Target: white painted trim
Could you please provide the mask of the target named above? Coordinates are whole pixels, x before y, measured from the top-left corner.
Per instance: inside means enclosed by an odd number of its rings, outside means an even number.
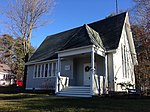
[[[77,48],[69,50],[65,50],[65,52],[60,52],[58,53],[58,57],[60,57],[71,56],[85,53],[89,53],[93,50],[91,49],[95,46],[88,46],[84,47],[80,48],[82,47],[79,48],[81,49]]]
[[[55,92],[55,94],[60,91],[57,89],[59,89],[58,84],[59,86],[59,80],[58,79],[60,76],[61,67],[60,69],[61,62],[61,58],[59,56],[58,58],[58,66],[57,64],[58,68],[58,73],[56,77]]]
[[[105,51],[102,51],[98,49],[99,50],[95,50],[95,53],[101,56],[105,57]]]
[[[49,60],[37,62],[31,62],[33,61],[25,63],[25,65],[28,65],[39,64],[51,62],[57,61],[59,59],[51,59],[53,60]]]
[[[114,71],[115,67],[114,62],[114,54],[112,54],[112,69],[113,67],[112,71],[113,77],[115,76]],[[113,91],[115,91],[115,81],[113,79],[112,83],[113,81]]]
[[[61,51],[56,52],[56,53],[60,53],[72,51],[83,49],[95,46],[93,45],[88,45],[90,46],[86,46],[74,48]]]
[[[134,64],[134,65],[138,65],[137,58],[136,54],[135,47],[133,39],[131,30],[130,25],[131,24],[128,23],[127,22],[124,27],[125,27],[125,32],[126,30],[127,37],[129,44],[131,54],[132,60]],[[129,25],[127,27],[127,24]],[[129,18],[125,18],[127,19]],[[126,20],[126,21],[127,21],[128,20]]]
[[[103,94],[108,94],[109,83],[108,78],[109,80],[108,72],[109,68],[108,70],[108,55],[106,55],[105,58],[105,79],[104,77],[105,81],[105,85],[104,83],[105,87],[103,88],[105,88],[103,92]]]
[[[90,90],[90,94],[93,95],[94,93],[93,83],[94,79],[95,70],[94,66],[95,60],[94,62],[95,57],[94,59],[95,55],[94,56],[95,51],[93,47],[92,46],[91,57],[91,68],[92,66],[91,71],[91,77]]]
[[[114,50],[109,50],[105,52],[107,53],[116,53],[116,49],[112,49]]]
[[[133,37],[132,37],[131,27],[130,27],[130,23],[129,23],[129,16],[128,16],[129,15],[128,12],[126,13],[126,17],[125,17],[124,24],[123,24],[122,33],[121,33],[121,37],[123,36],[123,31],[125,29],[126,32],[127,33],[127,38],[129,42],[130,52],[131,52],[131,54],[134,54],[130,56],[132,57],[132,60],[133,60],[134,65],[137,65],[139,63],[137,62],[137,56],[136,57],[135,46],[134,46]],[[126,24],[128,24],[129,25],[129,28],[127,28]],[[120,40],[119,40],[119,43],[120,43]],[[129,31],[130,30],[130,31]],[[121,39],[121,38],[120,38]]]

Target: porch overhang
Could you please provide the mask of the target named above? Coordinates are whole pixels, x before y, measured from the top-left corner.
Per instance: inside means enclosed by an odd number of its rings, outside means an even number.
[[[63,57],[76,55],[85,53],[89,53],[93,51],[94,48],[94,52],[99,55],[105,57],[105,50],[101,49],[103,48],[98,48],[94,45],[91,45],[87,46],[81,47],[70,49],[65,50],[56,52],[57,54],[58,52],[58,57]]]
[[[95,75],[95,65],[96,55],[98,55],[104,58],[105,56],[105,49],[97,46],[95,45],[88,45],[90,46],[85,46],[76,48],[70,49],[65,50],[56,52],[58,55],[58,73],[56,79],[56,88],[55,92],[56,94],[60,92],[61,91],[59,85],[60,87],[59,80],[61,79],[59,79],[61,76],[61,69],[60,71],[61,63],[61,58],[72,57],[76,56],[74,55],[89,54],[90,58],[90,67],[91,65],[90,74],[90,82],[89,86],[90,84],[89,90],[90,88],[90,93],[88,93],[92,96],[95,95],[95,85],[94,87],[95,77],[94,79]]]

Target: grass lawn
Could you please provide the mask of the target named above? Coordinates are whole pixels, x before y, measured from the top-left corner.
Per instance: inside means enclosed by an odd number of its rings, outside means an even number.
[[[34,112],[78,112],[150,112],[150,99],[142,99],[138,98],[134,99],[120,98],[102,98],[98,97],[90,98],[80,98],[62,97],[58,97],[51,95],[50,96],[45,94],[35,94],[21,93],[19,94],[0,94],[0,111],[3,112],[10,111],[27,112],[25,111]]]

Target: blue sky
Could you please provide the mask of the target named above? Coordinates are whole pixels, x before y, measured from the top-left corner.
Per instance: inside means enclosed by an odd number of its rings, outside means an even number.
[[[54,34],[60,32],[76,27],[93,22],[100,20],[104,18],[110,14],[110,13],[115,12],[115,1],[117,0],[55,0],[56,2],[56,4],[51,14],[52,15],[48,15],[44,18],[50,20],[49,24],[40,28],[34,30],[32,34],[31,44],[35,47],[37,48],[42,42],[46,37],[46,36]],[[119,10],[126,10],[130,8],[134,5],[132,1],[133,0],[118,0]],[[7,33],[8,31],[8,30],[4,28],[2,30],[2,22],[0,22],[0,34]],[[1,0],[0,3],[0,7],[4,7],[6,2],[5,0]],[[0,20],[5,18],[2,18],[0,15]]]

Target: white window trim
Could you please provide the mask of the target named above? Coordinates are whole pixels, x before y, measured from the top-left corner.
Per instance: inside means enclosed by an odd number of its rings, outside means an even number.
[[[55,77],[57,73],[57,61],[56,62],[48,62],[48,63],[43,63],[43,64],[36,64],[34,65],[33,79],[39,79],[39,78],[41,79],[41,78],[51,78],[51,77]],[[45,69],[46,69],[46,64],[48,64],[48,69],[47,69],[47,77],[45,77],[46,70]],[[39,75],[39,66],[40,66],[40,75]],[[54,63],[55,63],[55,69],[54,69]],[[35,70],[36,70],[36,75],[35,75]],[[44,69],[43,69],[43,66],[44,66]],[[42,73],[43,73],[43,76],[42,76]],[[50,66],[50,64],[52,65]],[[49,70],[51,70],[49,71]],[[51,67],[51,68],[50,67]],[[54,70],[55,70],[55,71]],[[51,73],[51,74],[50,74]]]

